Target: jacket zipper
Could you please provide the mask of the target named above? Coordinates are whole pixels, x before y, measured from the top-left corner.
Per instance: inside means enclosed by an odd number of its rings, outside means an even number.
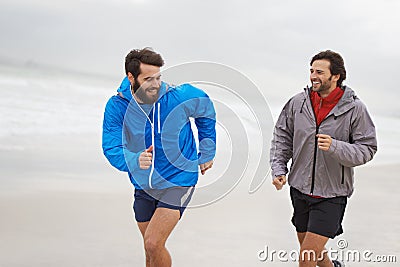
[[[314,154],[313,159],[312,178],[310,194],[313,195],[314,188],[315,184],[316,162],[317,157],[318,145],[318,139],[315,135],[315,137]],[[313,104],[310,96],[310,101],[311,105],[315,120],[316,126],[316,136],[319,132],[320,124],[321,126],[322,122],[328,117],[325,117],[318,126],[317,117],[314,110]],[[344,182],[344,166],[342,166],[342,185]],[[322,100],[321,98],[319,105],[319,109],[321,109],[322,105]]]
[[[316,164],[318,144],[318,139],[315,135],[314,155],[313,160],[312,178],[311,187],[311,189],[310,194],[313,195],[315,180]],[[316,135],[317,135],[319,131],[319,127],[317,124],[316,129]]]
[[[312,178],[311,189],[310,194],[313,195],[314,188],[315,184],[316,163],[318,147],[318,140],[317,136],[315,136],[314,154],[313,161]],[[314,109],[313,104],[310,97],[310,100],[313,112],[315,118],[316,126],[316,135],[319,133],[319,128],[322,122],[318,126],[318,119],[315,113]],[[320,110],[322,106],[322,102],[323,100],[321,97],[320,101],[318,109]]]
[[[316,164],[318,144],[318,139],[316,135],[319,133],[319,126],[317,121],[317,117],[315,113],[311,97],[309,97],[311,105],[312,111],[312,112],[314,115],[316,127],[315,141],[314,148],[313,164],[312,173],[312,177],[310,194],[313,195],[314,188],[315,182]],[[308,90],[307,93],[309,93]],[[307,95],[306,96],[307,98]]]

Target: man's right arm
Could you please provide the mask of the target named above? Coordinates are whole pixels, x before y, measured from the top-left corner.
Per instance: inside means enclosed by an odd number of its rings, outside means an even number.
[[[287,164],[292,157],[293,153],[293,142],[294,126],[292,112],[292,98],[286,104],[280,114],[275,126],[272,142],[271,141],[270,160],[273,180],[279,177],[277,180],[281,181],[283,186],[286,182],[286,177],[283,182],[281,178],[286,175],[288,171]]]
[[[138,160],[140,153],[135,153],[131,152],[124,148],[123,143],[123,124],[124,120],[125,108],[118,106],[116,98],[119,96],[113,96],[108,102],[105,109],[103,123],[102,144],[103,152],[106,158],[107,158],[111,165],[118,169],[118,170],[128,172],[128,171],[138,167]],[[127,162],[129,162],[129,166],[128,168]]]

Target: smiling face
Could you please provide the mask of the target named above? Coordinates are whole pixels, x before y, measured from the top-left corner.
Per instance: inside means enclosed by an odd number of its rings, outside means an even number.
[[[312,90],[319,93],[321,97],[325,97],[337,87],[337,82],[340,76],[341,75],[332,75],[330,69],[330,62],[327,60],[321,59],[323,60],[315,60],[312,64],[310,70],[310,80],[312,84]]]
[[[152,104],[156,102],[158,98],[161,84],[161,80],[160,67],[148,64],[140,63],[140,73],[136,79],[133,76],[129,71],[128,74],[128,78],[131,83],[133,88],[140,87],[134,92],[132,92],[133,95],[138,102],[144,104]]]

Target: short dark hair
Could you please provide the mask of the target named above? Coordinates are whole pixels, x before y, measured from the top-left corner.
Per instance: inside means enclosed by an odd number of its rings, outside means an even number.
[[[326,50],[318,53],[311,60],[310,65],[312,65],[314,61],[319,60],[328,60],[330,63],[330,71],[332,75],[335,75],[340,74],[340,78],[337,82],[337,86],[341,87],[342,86],[342,82],[346,79],[346,70],[344,65],[344,61],[341,55],[335,52],[330,50]]]
[[[140,72],[140,63],[142,63],[156,66],[161,67],[164,65],[164,61],[161,56],[161,55],[155,52],[151,49],[151,48],[148,47],[141,49],[135,49],[131,50],[125,58],[125,71],[127,76],[129,71],[132,74],[135,79],[139,76]]]

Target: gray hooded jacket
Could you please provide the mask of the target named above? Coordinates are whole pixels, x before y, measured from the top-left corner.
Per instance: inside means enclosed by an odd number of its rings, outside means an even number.
[[[310,98],[310,88],[305,88],[303,92],[296,95],[289,100],[284,107],[276,123],[271,148],[270,159],[273,177],[284,175],[288,173],[287,163],[292,159],[288,180],[289,184],[303,193],[322,197],[351,196],[353,192],[354,175],[353,167],[364,164],[372,159],[377,150],[377,143],[375,127],[365,106],[350,87],[344,86],[344,94],[337,104],[326,117],[318,127]],[[318,150],[316,133],[331,135],[333,141],[328,151]]]

